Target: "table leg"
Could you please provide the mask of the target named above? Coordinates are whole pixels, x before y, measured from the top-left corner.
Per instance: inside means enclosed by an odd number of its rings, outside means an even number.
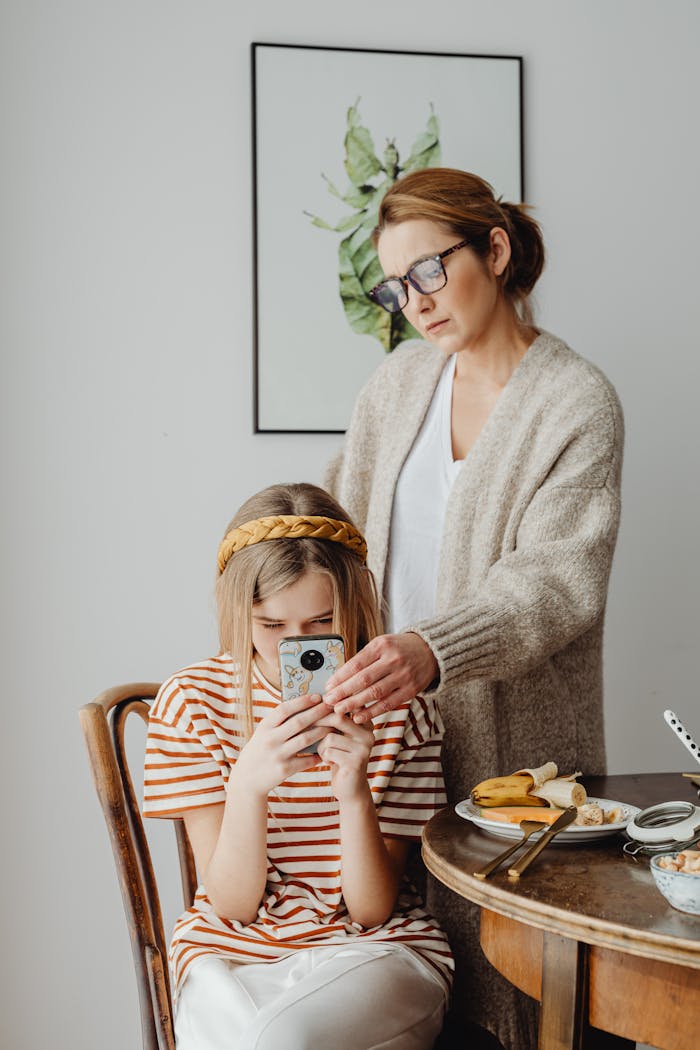
[[[590,1026],[588,1022],[588,999],[589,983],[588,946],[552,933],[544,933],[542,964],[542,995],[540,1011],[538,1050],[634,1050],[634,1042]]]
[[[587,981],[587,965],[585,946],[574,940],[552,933],[544,932],[542,967],[542,994],[539,1023],[538,1050],[583,1050],[584,1009]]]

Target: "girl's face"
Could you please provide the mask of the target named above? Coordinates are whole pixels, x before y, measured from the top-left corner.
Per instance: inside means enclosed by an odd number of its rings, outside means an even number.
[[[424,294],[407,284],[408,302],[402,312],[421,336],[438,346],[448,355],[469,348],[475,348],[487,340],[499,318],[504,305],[497,278],[504,270],[510,254],[510,245],[505,231],[494,229],[492,233],[492,247],[488,257],[482,260],[467,246],[446,257],[442,262],[448,279],[445,286],[436,292]],[[381,233],[378,244],[378,254],[385,276],[403,276],[415,262],[423,257],[438,254],[463,239],[458,234],[430,220],[407,220],[388,227]]]
[[[252,638],[253,646],[261,672],[270,683],[279,688],[280,680],[278,657],[278,642],[285,636],[301,636],[328,633],[333,627],[333,590],[330,577],[324,572],[308,570],[294,583],[253,606],[252,615]]]

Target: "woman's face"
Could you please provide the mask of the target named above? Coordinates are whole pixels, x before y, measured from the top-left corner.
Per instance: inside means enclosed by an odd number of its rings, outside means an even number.
[[[280,682],[278,655],[278,643],[283,637],[325,634],[333,628],[333,588],[329,575],[323,572],[308,570],[296,582],[254,605],[252,611],[252,642],[261,671],[268,681],[279,688]]]
[[[436,292],[424,294],[407,284],[408,301],[403,312],[418,333],[448,354],[475,347],[487,340],[500,316],[505,304],[497,279],[507,264],[510,248],[507,236],[501,230],[492,230],[492,251],[483,261],[467,246],[446,257],[442,262],[448,279],[446,285]],[[464,239],[447,228],[429,220],[408,220],[385,228],[378,241],[378,254],[385,276],[403,276],[416,261],[423,257],[440,253]]]

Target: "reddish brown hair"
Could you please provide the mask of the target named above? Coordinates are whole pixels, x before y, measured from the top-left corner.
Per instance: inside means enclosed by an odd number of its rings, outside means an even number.
[[[500,279],[503,292],[525,321],[530,321],[527,299],[542,271],[545,259],[544,243],[538,223],[529,215],[527,206],[498,201],[491,185],[477,175],[452,168],[427,168],[404,176],[396,181],[386,193],[379,208],[378,222],[373,235],[375,247],[384,228],[410,220],[427,220],[435,222],[448,229],[461,239],[468,240],[470,248],[481,258],[486,258],[490,250],[490,232],[495,226],[504,229],[510,240],[511,258]]]

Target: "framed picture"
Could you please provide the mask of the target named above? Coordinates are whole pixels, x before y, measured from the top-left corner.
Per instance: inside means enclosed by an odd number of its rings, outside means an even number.
[[[360,388],[389,351],[414,333],[401,314],[393,319],[367,299],[366,292],[383,276],[370,239],[380,199],[397,176],[418,168],[445,166],[473,171],[488,180],[503,198],[519,203],[523,199],[522,58],[515,56],[463,55],[255,43],[251,44],[253,120],[254,276],[254,416],[256,432],[344,432]]]

